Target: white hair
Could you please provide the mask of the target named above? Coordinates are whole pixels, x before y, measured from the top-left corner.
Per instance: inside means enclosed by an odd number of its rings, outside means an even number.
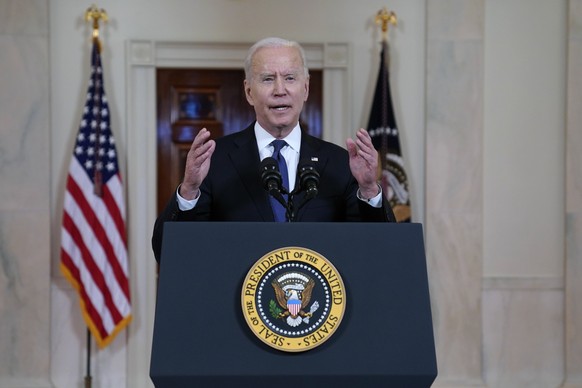
[[[244,63],[245,79],[249,81],[252,77],[252,72],[251,70],[253,57],[259,49],[268,47],[272,48],[285,47],[289,47],[296,48],[300,55],[304,70],[305,77],[308,77],[309,73],[305,56],[304,50],[298,42],[275,37],[269,37],[261,40],[252,45],[249,49]]]

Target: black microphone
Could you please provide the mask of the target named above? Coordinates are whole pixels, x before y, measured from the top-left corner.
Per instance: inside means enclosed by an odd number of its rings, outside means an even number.
[[[264,187],[269,193],[272,196],[286,209],[288,208],[288,204],[286,203],[285,199],[282,194],[286,193],[285,189],[282,185],[282,177],[279,170],[278,163],[273,157],[267,157],[261,161],[260,166],[260,173],[262,182]]]
[[[282,177],[279,171],[278,162],[272,157],[267,157],[261,161],[260,165],[260,169],[261,179],[265,189],[271,194],[275,191],[280,193],[282,186]]]
[[[320,175],[313,164],[309,161],[305,160],[299,163],[297,171],[298,178],[299,182],[299,186],[301,190],[305,191],[305,195],[304,200],[306,201],[312,199],[317,196],[318,192],[318,188],[320,180]]]

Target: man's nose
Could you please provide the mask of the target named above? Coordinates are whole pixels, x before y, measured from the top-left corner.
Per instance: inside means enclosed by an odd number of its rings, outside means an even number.
[[[283,78],[279,77],[278,76],[275,80],[274,85],[274,93],[278,95],[285,94],[285,86]]]

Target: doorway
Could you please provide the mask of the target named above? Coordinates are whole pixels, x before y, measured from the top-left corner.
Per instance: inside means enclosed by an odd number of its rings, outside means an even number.
[[[200,129],[207,128],[214,139],[242,130],[252,123],[255,117],[253,109],[246,100],[243,87],[244,73],[243,69],[192,69],[158,68],[156,72],[157,108],[157,213],[161,212],[182,179],[186,157],[192,141]],[[312,70],[310,74],[310,93],[300,118],[302,128],[309,134],[321,138],[323,134],[322,114],[323,100],[322,86],[323,76],[321,70]]]

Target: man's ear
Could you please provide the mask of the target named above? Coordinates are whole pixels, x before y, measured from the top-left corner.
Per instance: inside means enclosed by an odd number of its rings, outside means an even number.
[[[243,83],[244,90],[247,101],[251,106],[254,106],[253,96],[252,98],[250,83],[245,79]]]
[[[307,101],[309,93],[309,76],[308,76],[305,83],[305,93],[304,102]]]

